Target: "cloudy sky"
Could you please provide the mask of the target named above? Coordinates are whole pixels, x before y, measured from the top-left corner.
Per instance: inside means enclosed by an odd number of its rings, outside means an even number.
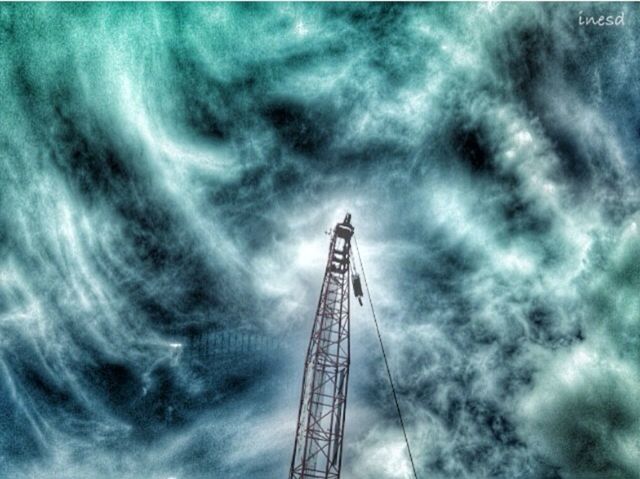
[[[0,476],[21,479],[121,479],[286,478],[293,446],[300,376],[329,243],[324,232],[351,211],[386,343],[420,479],[634,479],[640,477],[640,83],[640,8],[629,4],[462,4],[78,4],[0,5]],[[369,314],[359,306],[352,314],[353,353],[343,463],[344,479],[407,479],[411,475]],[[191,331],[250,331],[281,345],[193,366],[187,334]],[[580,17],[623,14],[624,26],[583,26]]]

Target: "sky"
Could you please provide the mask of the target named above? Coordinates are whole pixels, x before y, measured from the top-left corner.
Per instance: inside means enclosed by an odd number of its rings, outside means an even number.
[[[325,232],[351,213],[420,479],[634,479],[640,477],[640,169],[640,10],[636,4],[483,3],[415,4],[153,4],[0,4],[0,409],[0,476],[18,479],[271,479],[289,475],[304,358],[330,241]],[[343,479],[408,479],[411,472],[369,311],[352,302],[352,357],[342,475]],[[264,346],[203,358],[193,339],[195,332],[222,338],[242,334],[262,338]],[[622,16],[622,25],[581,25],[581,18],[601,15]]]

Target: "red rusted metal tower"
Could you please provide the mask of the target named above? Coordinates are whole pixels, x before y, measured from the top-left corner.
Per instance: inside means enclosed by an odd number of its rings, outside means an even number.
[[[293,456],[289,479],[336,479],[340,477],[350,358],[350,269],[351,240],[354,230],[351,224],[351,215],[347,214],[343,222],[337,224],[332,233],[328,258],[316,314],[306,357]],[[358,276],[354,274],[354,290],[358,299],[363,295]]]

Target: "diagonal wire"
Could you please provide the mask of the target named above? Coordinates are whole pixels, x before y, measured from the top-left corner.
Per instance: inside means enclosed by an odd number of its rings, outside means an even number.
[[[390,385],[398,416],[404,437],[411,465],[414,478],[417,479],[417,474],[405,426],[398,399],[395,386],[392,377],[380,330],[367,281],[356,237],[354,236],[354,241],[363,278],[365,285],[374,323],[376,330]]]

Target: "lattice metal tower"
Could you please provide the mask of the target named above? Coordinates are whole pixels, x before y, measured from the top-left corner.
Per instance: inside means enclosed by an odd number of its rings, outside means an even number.
[[[340,475],[350,358],[350,266],[351,240],[354,230],[350,222],[352,217],[348,213],[343,222],[336,225],[332,233],[327,263],[311,336],[306,356],[294,449],[290,472],[290,479],[338,479]],[[354,273],[354,290],[358,299],[363,295],[358,276]]]

